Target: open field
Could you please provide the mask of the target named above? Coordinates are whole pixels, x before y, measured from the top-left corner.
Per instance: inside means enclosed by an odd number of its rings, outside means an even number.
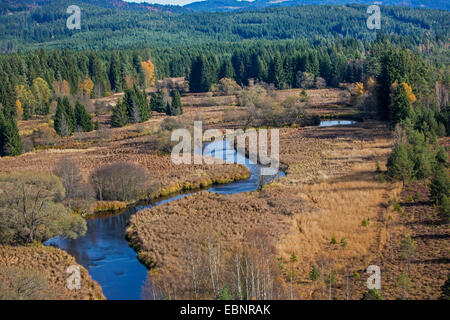
[[[294,251],[299,261],[295,268],[297,276],[295,280],[295,296],[304,299],[328,298],[328,292],[322,297],[320,284],[308,279],[312,266],[322,266],[324,274],[334,272],[336,279],[332,292],[332,298],[345,299],[346,275],[360,274],[360,278],[351,278],[352,285],[350,299],[359,299],[365,290],[365,270],[373,259],[379,255],[388,240],[386,221],[393,211],[392,200],[401,190],[401,185],[379,181],[375,162],[380,161],[383,168],[392,145],[387,129],[383,124],[371,121],[348,127],[282,129],[280,133],[280,161],[287,166],[287,176],[267,185],[262,191],[231,196],[215,196],[204,193],[140,212],[133,217],[128,233],[133,244],[147,263],[179,272],[183,269],[187,244],[192,242],[193,237],[190,231],[197,235],[205,234],[210,231],[219,233],[225,244],[245,241],[245,234],[254,229],[263,228],[274,241],[276,249],[272,259],[280,259],[288,266],[290,256]],[[332,243],[333,237],[338,243]],[[237,224],[234,217],[239,217]],[[232,214],[232,221],[228,218]]]
[[[394,211],[394,199],[400,198],[403,204],[412,191],[402,191],[401,183],[388,183],[382,176],[394,140],[385,123],[369,120],[355,125],[336,127],[292,127],[280,129],[280,161],[286,173],[285,178],[280,178],[258,191],[233,195],[218,195],[202,192],[150,209],[143,210],[132,217],[127,233],[131,245],[138,251],[140,260],[154,271],[170,273],[185,294],[183,298],[191,298],[187,254],[194,245],[203,250],[212,237],[228,252],[242,246],[254,232],[263,232],[270,240],[274,249],[270,253],[270,263],[293,267],[293,297],[300,299],[360,299],[367,290],[365,269],[372,264],[381,265],[383,275],[383,297],[387,299],[400,298],[396,280],[404,265],[398,249],[400,236],[410,231],[417,239],[419,251],[426,252],[431,241],[432,250],[428,252],[429,258],[418,256],[413,266],[414,299],[435,299],[448,271],[448,229],[444,226],[431,236],[425,235],[427,224],[418,222],[435,214],[430,204],[424,203],[425,207],[407,206],[413,212],[406,218]],[[29,152],[14,158],[0,158],[0,173],[23,170],[52,171],[57,161],[69,155],[79,167],[86,183],[93,171],[105,164],[122,161],[140,164],[149,172],[152,185],[157,187],[151,193],[154,198],[219,183],[224,183],[247,178],[250,172],[244,166],[226,164],[204,165],[173,165],[169,155],[158,151],[154,137],[166,115],[156,114],[147,122],[114,129],[106,128],[110,116],[110,112],[98,117],[102,129],[90,133],[76,134],[72,137],[60,139],[54,145]],[[203,94],[190,94],[183,97],[184,114],[176,118],[184,123],[192,124],[194,120],[202,120],[204,129],[213,128],[220,129],[241,128],[244,122],[240,119],[245,110],[235,105],[235,98]],[[347,90],[335,89],[308,90],[309,101],[307,111],[311,115],[331,117],[346,114],[356,114],[357,110],[348,105],[349,97]],[[20,123],[21,130],[25,136],[34,128],[48,126],[50,120],[44,118]],[[298,96],[301,90],[282,90],[271,93],[277,99],[282,100],[289,96]],[[289,286],[290,277],[286,269],[281,269],[282,286]],[[320,271],[320,280],[312,281],[309,274],[314,266]],[[390,255],[391,229],[394,246],[394,260],[385,258]],[[113,105],[117,96],[100,99]],[[299,261],[292,265],[289,259],[294,252]],[[435,274],[435,278],[420,277],[420,273]],[[330,297],[328,278],[331,273],[333,277]]]

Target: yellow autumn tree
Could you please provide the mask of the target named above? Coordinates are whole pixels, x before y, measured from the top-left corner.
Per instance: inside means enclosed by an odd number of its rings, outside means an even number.
[[[408,98],[411,104],[412,104],[417,101],[417,99],[412,90],[412,88],[408,83],[404,82],[402,84],[406,91],[408,96]]]
[[[38,112],[42,115],[44,115],[48,114],[49,110],[49,105],[51,101],[52,97],[52,92],[49,87],[46,81],[39,77],[33,80],[32,91],[35,98],[37,102],[37,108]]]
[[[22,109],[23,115],[24,120],[28,119],[29,117],[35,113],[35,109],[37,104],[36,98],[34,97],[33,93],[30,89],[23,85],[19,85],[15,87],[16,96],[18,101],[20,101],[20,105]],[[17,101],[16,104],[17,106]]]
[[[146,85],[147,87],[151,87],[155,85],[155,81],[156,81],[154,73],[154,67],[153,63],[149,60],[145,61],[142,61],[141,64],[145,74],[146,81]]]
[[[87,76],[84,80],[79,82],[79,89],[83,95],[89,96],[90,98],[94,88],[94,84],[92,80],[88,77]]]
[[[363,95],[365,92],[364,84],[360,82],[357,82],[353,91],[354,91],[354,94],[359,95]]]
[[[17,114],[19,119],[22,119],[23,114],[23,110],[21,101],[17,99],[15,103],[16,105]]]

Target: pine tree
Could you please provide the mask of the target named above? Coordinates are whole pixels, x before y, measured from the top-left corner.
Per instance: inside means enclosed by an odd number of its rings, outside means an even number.
[[[227,78],[233,79],[235,76],[234,70],[231,62],[228,58],[223,61],[223,62],[220,69],[219,76],[220,79]]]
[[[56,112],[54,120],[54,128],[57,134],[61,136],[69,136],[71,135],[73,131],[71,131],[69,121],[68,123],[66,111],[61,99],[59,98],[58,97]]]
[[[411,106],[407,90],[403,84],[398,84],[397,86],[393,84],[394,90],[391,101],[392,101],[390,108],[390,117],[391,125],[393,126],[411,116]]]
[[[111,119],[111,126],[114,127],[122,127],[129,123],[129,118],[126,104],[121,100],[119,100],[113,110],[112,116]]]
[[[285,76],[280,54],[277,52],[271,62],[269,66],[268,74],[269,82],[274,84],[277,89],[282,89],[285,85]]]
[[[155,92],[153,93],[152,93],[150,102],[151,110],[157,112],[163,113],[167,111],[166,110],[163,100],[162,94],[159,92]]]
[[[395,146],[388,160],[387,167],[388,165],[388,174],[391,178],[403,181],[403,186],[413,175],[413,170],[414,164],[411,159],[409,159],[407,150],[406,145],[400,144]]]
[[[122,89],[122,84],[121,63],[118,55],[115,51],[112,55],[111,59],[111,63],[109,73],[109,78],[111,85],[111,89],[119,93]]]
[[[14,156],[22,154],[22,145],[21,138],[19,134],[19,131],[16,120],[14,117],[4,115],[2,110],[0,110],[0,156]]]
[[[170,114],[173,115],[179,115],[183,113],[183,109],[181,101],[180,93],[176,90],[175,90],[171,92],[172,102],[170,110]]]
[[[191,67],[191,70],[189,78],[189,87],[192,92],[205,92],[209,91],[212,83],[212,73],[211,69],[207,60],[204,56],[198,56],[194,61]]]
[[[82,128],[84,132],[89,132],[93,130],[93,124],[91,115],[88,113],[84,105],[77,101],[75,105],[75,111],[76,126]]]
[[[75,131],[76,127],[76,122],[74,109],[71,105],[69,100],[67,97],[63,97],[62,102],[61,101],[65,115],[66,120],[69,127],[70,133],[70,135]]]
[[[135,84],[134,88],[136,100],[138,107],[140,119],[140,123],[148,120],[151,116],[151,111],[149,103],[148,104],[145,92],[146,91],[141,91]]]
[[[450,193],[450,180],[448,168],[447,169],[444,165],[440,165],[436,171],[430,185],[430,191],[431,197],[436,204],[440,205],[444,201],[444,197],[448,197]]]
[[[0,156],[3,156],[4,136],[3,131],[4,133],[5,125],[5,121],[4,116],[2,110],[0,110]]]

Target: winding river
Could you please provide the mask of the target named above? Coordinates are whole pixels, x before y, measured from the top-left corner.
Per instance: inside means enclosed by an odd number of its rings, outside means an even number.
[[[129,246],[124,234],[131,215],[143,209],[156,206],[182,198],[193,193],[183,193],[144,205],[140,205],[128,208],[123,212],[117,214],[101,215],[87,220],[87,230],[86,235],[73,240],[69,239],[54,238],[46,242],[46,245],[54,245],[66,251],[75,257],[76,261],[87,269],[91,277],[100,284],[107,299],[119,300],[138,300],[142,298],[142,288],[147,276],[147,268],[138,261],[136,252]],[[206,191],[222,194],[230,194],[253,191],[257,190],[261,182],[260,165],[252,162],[244,156],[236,152],[230,143],[217,141],[205,145],[204,154],[228,160],[235,159],[231,162],[245,164],[251,172],[251,177],[247,180],[235,182],[223,185],[217,185],[210,187]],[[265,178],[263,182],[267,183],[276,177]],[[280,171],[277,176],[284,176],[284,173]]]

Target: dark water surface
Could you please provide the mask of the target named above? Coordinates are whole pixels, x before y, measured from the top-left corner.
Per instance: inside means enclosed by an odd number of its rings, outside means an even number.
[[[125,230],[131,215],[140,210],[176,200],[191,194],[179,194],[151,204],[131,207],[120,214],[99,216],[87,220],[87,231],[86,235],[75,240],[56,238],[47,241],[45,245],[54,245],[66,251],[75,257],[76,261],[87,269],[92,278],[100,284],[107,299],[136,300],[141,299],[142,288],[147,276],[147,268],[138,261],[136,252],[129,246],[125,236]],[[247,180],[235,182],[229,184],[213,186],[207,189],[208,191],[223,194],[230,194],[253,191],[257,190],[261,182],[260,165],[253,163],[248,159],[236,152],[228,143],[213,142],[205,146],[204,153],[224,159],[235,159],[232,162],[245,164],[251,170],[251,177]],[[278,176],[284,176],[284,173],[280,171]]]
[[[66,251],[75,257],[77,262],[85,267],[93,279],[100,284],[107,299],[136,300],[141,299],[142,288],[147,276],[147,268],[138,261],[136,252],[129,246],[125,236],[125,230],[131,215],[145,208],[149,208],[179,199],[193,193],[176,195],[147,205],[140,205],[129,208],[123,212],[118,214],[100,216],[87,220],[87,231],[86,235],[75,240],[56,238],[47,241],[45,245],[54,245]],[[205,145],[204,153],[223,159],[235,159],[229,162],[245,164],[251,170],[251,176],[248,180],[235,182],[229,184],[213,186],[207,189],[208,191],[223,194],[232,194],[257,190],[261,183],[260,165],[253,163],[247,158],[235,151],[229,143],[217,141]],[[329,126],[350,125],[356,123],[355,121],[341,120],[329,120],[321,122],[319,126],[324,127]],[[266,183],[277,177],[285,176],[280,170],[277,175],[264,179]]]

